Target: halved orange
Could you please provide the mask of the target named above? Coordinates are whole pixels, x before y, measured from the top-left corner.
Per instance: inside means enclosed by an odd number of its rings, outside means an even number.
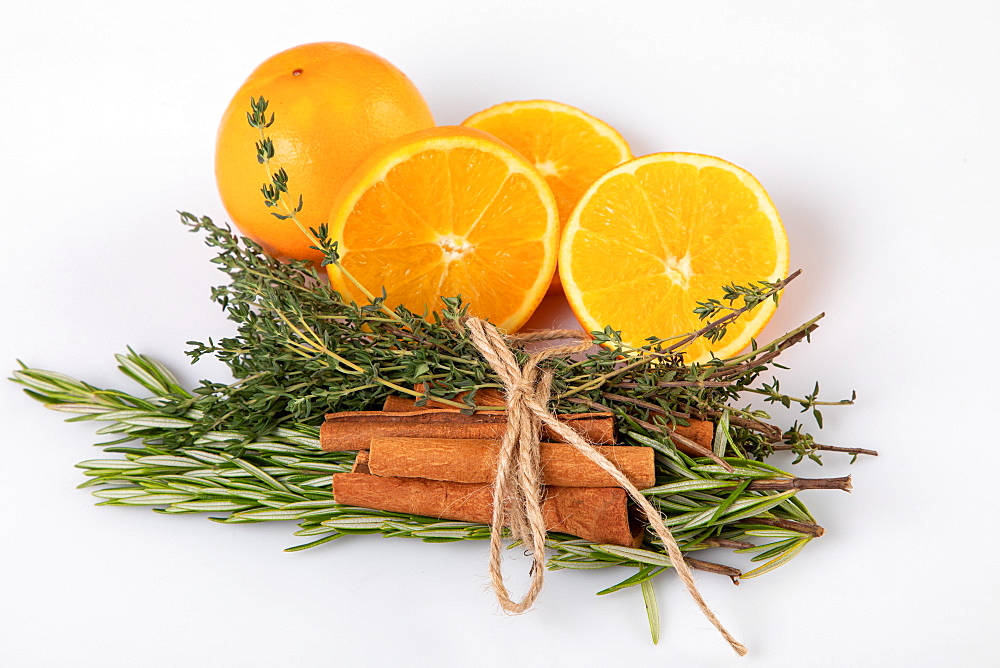
[[[639,348],[649,336],[666,338],[694,331],[706,324],[693,313],[699,301],[722,297],[722,285],[778,280],[787,276],[789,262],[788,239],[775,207],[762,186],[749,172],[718,158],[688,153],[660,153],[639,158],[608,171],[586,192],[568,220],[560,244],[559,271],[566,296],[580,323],[593,332],[609,325],[622,333],[623,343]],[[775,302],[767,300],[729,326],[725,337],[714,344],[701,337],[685,349],[688,361],[706,361],[713,353],[722,359],[738,353],[759,333],[774,312]]]
[[[512,332],[522,325],[540,302],[553,275],[558,245],[558,217],[555,199],[542,176],[521,154],[495,138],[476,129],[444,126],[420,131],[392,141],[375,151],[346,182],[335,199],[328,230],[330,238],[339,242],[340,265],[371,293],[378,295],[385,287],[388,307],[402,304],[415,313],[442,308],[440,297],[461,296],[470,306],[470,312]],[[344,295],[363,302],[363,293],[333,265],[327,267],[332,285]]]
[[[562,224],[566,221],[581,196],[594,181],[611,168],[633,158],[628,144],[614,128],[597,118],[570,105],[546,100],[531,100],[502,103],[477,113],[465,120],[462,125],[486,131],[507,143],[527,158],[542,173],[555,195]]]

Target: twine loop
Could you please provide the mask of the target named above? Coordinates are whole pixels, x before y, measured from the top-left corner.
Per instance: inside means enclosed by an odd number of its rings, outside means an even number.
[[[546,528],[541,509],[543,492],[539,452],[542,429],[546,428],[590,459],[612,477],[629,495],[643,512],[650,526],[660,539],[675,570],[701,611],[741,657],[748,652],[725,628],[705,602],[695,584],[691,573],[676,542],[659,513],[646,498],[615,466],[580,435],[555,417],[547,408],[552,378],[551,371],[539,371],[538,364],[549,357],[583,351],[591,346],[589,339],[583,332],[571,330],[550,330],[511,337],[512,341],[524,342],[574,338],[581,341],[573,345],[551,346],[531,354],[523,367],[519,366],[506,340],[494,326],[478,318],[470,317],[465,321],[472,342],[504,384],[507,409],[507,427],[501,440],[496,476],[493,486],[493,504],[489,571],[492,585],[503,610],[515,614],[527,611],[538,597],[544,580]],[[514,601],[506,587],[502,572],[502,533],[505,526],[509,528],[512,538],[523,543],[532,560],[530,585],[520,601]]]

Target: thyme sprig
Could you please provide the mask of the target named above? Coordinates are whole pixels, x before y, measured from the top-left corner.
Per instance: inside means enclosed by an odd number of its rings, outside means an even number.
[[[250,99],[251,111],[247,113],[248,125],[258,130],[259,138],[256,143],[256,155],[258,163],[263,165],[269,177],[269,181],[264,183],[261,188],[265,205],[274,208],[284,206],[285,213],[272,212],[272,215],[281,220],[295,219],[296,214],[302,210],[304,203],[301,193],[296,205],[292,207],[287,204],[288,186],[288,174],[282,167],[271,173],[271,162],[275,155],[273,140],[263,132],[275,122],[274,112],[268,119],[267,114],[268,101],[261,95],[259,99]],[[303,233],[318,243],[313,232],[309,229],[299,225]]]

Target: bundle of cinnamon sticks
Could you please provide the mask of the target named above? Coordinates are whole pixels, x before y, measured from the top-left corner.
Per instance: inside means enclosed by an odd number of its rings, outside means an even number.
[[[500,441],[507,424],[504,410],[481,410],[469,415],[430,400],[421,408],[411,399],[390,395],[380,411],[358,411],[327,414],[320,435],[321,447],[329,451],[359,451],[352,472],[333,475],[334,499],[341,504],[444,519],[489,524],[492,520],[493,490]],[[554,434],[544,434],[540,452],[544,490],[542,510],[547,530],[573,535],[595,543],[635,546],[642,542],[643,528],[630,514],[626,494],[609,475],[570,445],[559,442]],[[559,419],[586,438],[640,490],[655,486],[654,450],[650,447],[616,446],[613,415],[607,412],[558,415]],[[705,447],[711,443],[712,423],[694,423],[681,431],[682,437]],[[477,406],[503,406],[503,397],[498,393],[480,390],[476,397]]]

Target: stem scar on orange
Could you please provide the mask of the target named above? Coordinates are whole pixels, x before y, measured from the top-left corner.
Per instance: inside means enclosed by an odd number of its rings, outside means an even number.
[[[388,296],[386,306],[403,305],[415,313],[441,308],[440,297],[462,296],[473,315],[488,319],[503,330],[514,331],[526,321],[541,300],[554,273],[558,241],[558,216],[555,198],[541,174],[519,153],[485,132],[463,127],[437,127],[402,137],[376,150],[350,177],[337,196],[329,223],[329,239],[337,241],[341,267],[370,293],[378,295],[384,286]],[[343,295],[363,303],[365,295],[333,264],[327,267],[333,287]]]
[[[247,110],[251,98],[265,97],[276,120],[266,131],[276,147],[271,172],[283,167],[289,176],[289,190],[296,201],[301,194],[305,205],[298,218],[306,227],[316,228],[327,221],[335,193],[351,172],[376,148],[396,137],[435,125],[430,110],[416,87],[400,70],[378,55],[351,44],[326,42],[301,45],[274,55],[255,69],[236,93],[223,115],[217,138],[215,169],[220,196],[232,221],[243,234],[260,243],[267,253],[283,259],[307,259],[318,261],[322,256],[292,220],[278,220],[264,203],[260,185],[270,180],[269,170],[258,163],[254,144],[260,140],[259,130],[247,124]]]
[[[704,324],[693,311],[699,301],[719,297],[723,284],[778,280],[788,276],[789,256],[787,237],[775,207],[759,182],[748,172],[719,158],[687,153],[659,153],[636,159],[608,171],[586,192],[568,220],[560,246],[559,269],[566,298],[583,326],[596,331],[608,325],[622,333],[623,342],[636,348],[646,344],[646,337],[671,337],[695,331]],[[768,299],[728,327],[726,336],[714,344],[701,337],[684,349],[689,362],[705,362],[713,354],[723,359],[739,352],[761,331],[775,310],[775,303]]]

